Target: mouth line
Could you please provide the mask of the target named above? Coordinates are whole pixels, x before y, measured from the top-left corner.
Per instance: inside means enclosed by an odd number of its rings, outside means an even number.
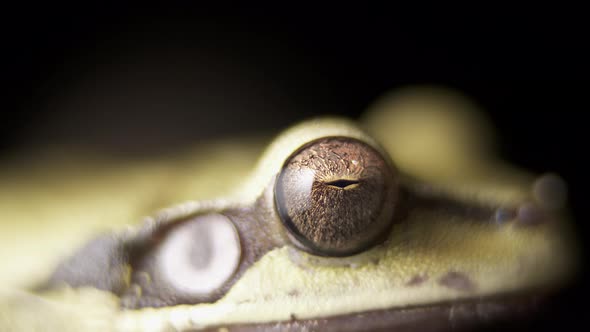
[[[489,297],[450,302],[439,303],[434,305],[374,310],[365,312],[319,318],[299,319],[294,315],[287,321],[239,324],[224,326],[216,326],[205,330],[208,331],[217,331],[222,327],[230,331],[298,331],[302,330],[323,331],[454,331],[468,330],[490,327],[495,328],[499,326],[503,329],[517,328],[528,319],[533,319],[540,310],[541,304],[546,302],[551,296],[545,293]]]

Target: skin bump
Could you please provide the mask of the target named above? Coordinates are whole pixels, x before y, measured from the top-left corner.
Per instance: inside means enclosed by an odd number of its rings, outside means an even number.
[[[549,210],[559,210],[566,204],[567,198],[567,186],[563,179],[561,179],[557,174],[548,173],[550,174],[545,174],[536,179],[532,187],[533,196],[540,205]]]
[[[550,219],[548,213],[544,209],[533,203],[524,203],[518,208],[517,215],[517,224],[523,226],[532,226],[541,224],[546,222]]]
[[[413,287],[418,286],[422,284],[428,280],[428,276],[424,275],[415,275],[405,284],[406,286]]]
[[[494,215],[494,221],[499,225],[505,224],[506,223],[516,218],[517,211],[516,210],[503,207],[499,207],[496,211]]]
[[[475,290],[476,287],[474,283],[468,276],[463,273],[455,271],[450,271],[438,280],[438,283],[443,286],[452,289],[465,292],[469,292]]]

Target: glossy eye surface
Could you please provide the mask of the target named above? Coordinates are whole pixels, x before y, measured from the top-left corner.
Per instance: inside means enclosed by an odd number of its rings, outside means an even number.
[[[291,155],[284,164],[275,184],[275,206],[291,240],[300,248],[315,254],[327,256],[345,256],[354,254],[364,250],[382,240],[391,224],[398,194],[396,170],[374,148],[365,143],[355,139],[344,137],[327,137],[310,142]]]

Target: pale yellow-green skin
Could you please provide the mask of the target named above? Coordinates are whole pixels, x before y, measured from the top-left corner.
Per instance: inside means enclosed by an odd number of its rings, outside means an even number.
[[[117,296],[92,289],[60,289],[37,295],[25,290],[47,278],[57,263],[98,232],[104,230],[133,231],[145,215],[157,216],[156,209],[172,206],[158,215],[170,223],[180,216],[228,206],[248,205],[261,195],[269,195],[268,187],[284,161],[295,149],[313,139],[325,136],[349,136],[365,141],[389,155],[403,172],[437,186],[452,196],[477,200],[485,203],[514,205],[534,198],[531,192],[533,177],[493,159],[490,130],[466,99],[445,90],[423,88],[403,91],[384,98],[372,107],[358,124],[349,120],[327,118],[311,120],[289,129],[263,150],[268,141],[261,138],[220,141],[199,145],[184,154],[164,157],[149,161],[125,162],[105,159],[95,155],[38,157],[33,164],[14,161],[0,168],[0,267],[0,327],[7,326],[16,331],[38,329],[105,331],[165,330],[260,322],[322,317],[381,309],[435,304],[441,302],[557,287],[572,275],[576,264],[566,219],[557,215],[555,222],[529,227],[518,227],[510,223],[501,226],[457,217],[443,220],[431,211],[416,211],[402,225],[394,226],[387,242],[355,257],[330,259],[310,256],[290,246],[273,249],[247,270],[223,298],[213,304],[185,305],[161,309],[119,310]],[[441,286],[437,281],[450,270],[468,275],[476,287],[470,292]],[[423,284],[412,287],[405,285],[415,276],[429,277]]]

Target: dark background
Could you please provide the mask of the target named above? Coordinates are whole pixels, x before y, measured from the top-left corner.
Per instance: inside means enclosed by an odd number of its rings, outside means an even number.
[[[420,8],[410,15],[395,8],[341,7],[277,8],[246,6],[227,8],[205,8],[96,5],[92,7],[55,6],[5,9],[2,46],[2,77],[5,95],[0,124],[0,159],[35,147],[68,144],[92,148],[114,155],[147,157],[207,138],[280,129],[297,120],[319,114],[359,115],[374,99],[393,88],[416,84],[436,84],[459,89],[484,108],[498,130],[500,154],[507,160],[535,172],[556,171],[569,183],[570,201],[581,238],[587,240],[588,228],[585,224],[582,158],[587,154],[587,122],[581,118],[588,109],[588,76],[583,21],[550,8],[528,8],[520,13],[483,16],[484,8],[465,15],[460,10],[451,15],[435,10],[428,15]],[[580,281],[534,327],[573,327],[583,316],[581,305],[589,294]]]

